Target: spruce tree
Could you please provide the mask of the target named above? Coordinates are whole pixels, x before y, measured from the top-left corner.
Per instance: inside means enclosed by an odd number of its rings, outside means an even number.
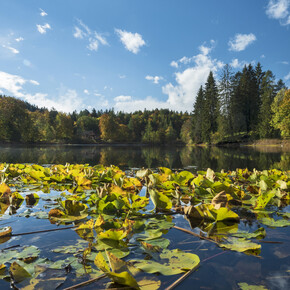
[[[193,139],[195,143],[199,143],[203,141],[202,138],[202,128],[204,109],[204,94],[203,87],[201,86],[198,92],[194,106],[193,116],[192,121],[192,133]]]
[[[202,127],[202,138],[204,142],[210,142],[211,136],[211,134],[216,132],[217,130],[217,122],[219,114],[219,108],[218,91],[214,77],[212,71],[210,71],[207,81],[205,85],[204,98],[204,105]]]
[[[231,99],[233,92],[233,87],[232,82],[233,74],[231,70],[231,66],[227,64],[226,64],[223,69],[221,78],[218,89],[219,89],[220,112],[220,116],[218,122],[218,132],[219,132],[223,135],[232,133],[232,127],[230,115],[230,109]]]
[[[259,112],[258,129],[259,136],[262,138],[268,138],[273,136],[273,129],[270,125],[270,124],[272,117],[271,105],[274,99],[275,93],[275,79],[273,74],[269,69],[264,75],[264,76],[261,83],[261,104]]]

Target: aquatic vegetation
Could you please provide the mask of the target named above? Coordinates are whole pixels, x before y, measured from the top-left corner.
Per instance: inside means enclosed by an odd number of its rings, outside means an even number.
[[[213,243],[222,249],[238,252],[249,255],[259,255],[262,247],[261,241],[267,237],[267,228],[283,227],[290,226],[289,213],[284,211],[284,207],[290,204],[290,171],[268,170],[251,172],[246,169],[226,172],[215,172],[210,169],[194,173],[182,170],[174,172],[167,168],[162,167],[157,170],[144,169],[124,172],[115,166],[105,167],[101,165],[91,166],[86,164],[41,166],[34,164],[0,164],[1,179],[0,190],[0,220],[7,217],[7,210],[13,216],[18,214],[19,218],[24,218],[48,220],[54,227],[50,231],[68,229],[75,231],[78,238],[74,240],[64,240],[63,244],[51,248],[56,258],[52,259],[34,245],[20,245],[16,248],[8,248],[1,250],[0,263],[0,277],[21,288],[41,287],[46,280],[59,286],[67,280],[68,272],[73,273],[72,286],[79,279],[99,279],[105,277],[115,283],[138,289],[158,289],[162,284],[160,277],[181,274],[195,270],[202,262],[195,252],[186,252],[176,247],[165,235],[175,226],[174,215],[183,215],[191,227],[200,229],[200,234],[192,232],[196,237]],[[0,244],[4,244],[19,233],[13,232],[13,225],[0,228]],[[243,231],[239,229],[239,223],[256,220],[261,226],[251,231]],[[26,211],[16,213],[26,200]],[[240,287],[247,287],[246,283],[241,283]],[[37,233],[45,232],[42,227]],[[60,193],[52,195],[51,191]]]

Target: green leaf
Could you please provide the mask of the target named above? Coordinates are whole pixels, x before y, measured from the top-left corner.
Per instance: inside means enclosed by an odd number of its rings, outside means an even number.
[[[32,276],[21,266],[16,262],[13,262],[11,265],[9,270],[13,279],[16,283],[18,283]]]
[[[156,209],[163,209],[170,210],[172,207],[172,203],[170,199],[165,195],[163,193],[156,191],[158,190],[153,189],[149,189],[149,193],[153,203]]]
[[[228,239],[227,237],[226,243],[220,243],[219,246],[223,248],[227,248],[227,249],[239,252],[256,251],[261,249],[261,245],[252,242],[243,238],[239,238],[229,237]]]
[[[106,273],[110,271],[109,266],[108,267],[107,263],[104,258],[101,252],[99,252],[96,257],[94,261],[94,264],[101,270]]]
[[[123,239],[127,236],[127,232],[122,229],[110,229],[104,232],[99,233],[98,236],[99,239],[107,239],[119,241]]]
[[[232,234],[232,236],[237,237],[249,239],[254,239],[252,238],[259,239],[264,239],[266,235],[266,232],[264,228],[262,226],[252,233],[239,231],[239,232]]]
[[[238,283],[238,287],[239,286],[241,290],[268,290],[268,288],[264,287],[266,286],[260,285],[250,285],[246,283]]]
[[[256,204],[254,208],[255,210],[264,209],[266,206],[271,200],[275,195],[275,191],[272,190],[272,191],[265,192],[260,194],[256,200]]]
[[[160,255],[160,263],[150,260],[132,260],[136,262],[134,265],[138,268],[148,273],[160,273],[164,275],[173,275],[182,273],[185,271],[190,270],[198,266],[200,262],[200,260],[198,256],[194,254],[188,253],[176,249],[174,250],[164,250]]]
[[[133,288],[134,289],[140,289],[140,288],[137,282],[133,277],[132,275],[131,275],[127,272],[116,273],[112,272],[107,272],[106,275],[110,277],[115,283],[122,285],[128,286]]]
[[[276,221],[272,218],[261,218],[263,219],[259,219],[259,223],[260,222],[265,225],[271,227],[275,228],[276,227],[283,227],[290,226],[290,221],[285,219],[276,220]]]

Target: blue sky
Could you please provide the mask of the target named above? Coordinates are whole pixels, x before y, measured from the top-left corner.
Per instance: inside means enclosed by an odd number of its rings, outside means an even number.
[[[210,70],[218,77],[224,64],[228,63],[232,65],[234,70],[240,70],[244,64],[261,62],[264,70],[271,69],[278,80],[282,79],[290,87],[290,0],[219,0],[205,0],[201,1],[185,0],[47,0],[0,0],[0,93],[17,97],[42,107],[54,108],[66,112],[84,109],[106,109],[113,108],[117,111],[131,111],[158,108],[166,108],[191,112],[198,88],[205,82]]]

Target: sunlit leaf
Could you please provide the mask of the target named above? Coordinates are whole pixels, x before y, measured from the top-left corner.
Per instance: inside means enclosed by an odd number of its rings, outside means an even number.
[[[11,265],[9,270],[13,279],[16,283],[18,283],[32,276],[21,266],[16,262],[13,262]]]

